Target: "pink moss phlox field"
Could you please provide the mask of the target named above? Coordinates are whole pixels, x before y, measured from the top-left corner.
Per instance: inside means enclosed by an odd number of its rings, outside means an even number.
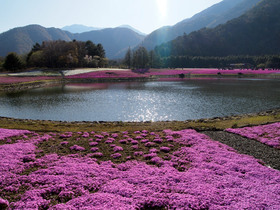
[[[32,133],[30,131],[26,130],[20,130],[10,129],[6,129],[0,128],[0,140],[3,140],[10,137],[19,136],[25,134],[27,134]]]
[[[97,146],[98,144],[98,142],[90,142],[89,145],[92,146]]]
[[[4,209],[8,208],[9,204],[9,202],[8,201],[3,199],[0,197],[0,209]]]
[[[72,150],[79,151],[84,151],[85,149],[85,148],[78,145],[75,145],[69,148]]]
[[[123,148],[119,146],[115,146],[113,149],[115,153],[116,152],[123,151]]]
[[[22,77],[24,76],[16,77],[12,77],[0,76],[0,84],[18,83],[27,82],[37,81],[44,80],[52,80],[56,78],[54,77],[46,77],[42,76],[30,77]]]
[[[246,137],[250,139],[254,139],[272,147],[280,149],[280,122],[279,122],[277,123],[276,123],[265,125],[256,126],[252,127],[236,128],[237,129],[229,128],[225,130],[232,133],[238,134],[244,137]]]
[[[121,156],[123,155],[119,153],[115,153],[110,156],[115,159],[122,157]]]
[[[156,165],[147,164],[146,162],[134,160],[127,156],[127,161],[118,164],[111,161],[99,161],[96,159],[103,156],[101,152],[90,153],[85,155],[77,154],[65,155],[49,154],[36,158],[37,140],[46,135],[35,135],[19,142],[0,145],[0,205],[13,209],[155,209],[280,209],[280,172],[260,164],[252,157],[238,153],[230,147],[212,140],[207,136],[190,129],[180,131],[165,130],[166,138],[171,139],[181,146],[178,150],[168,153],[162,158],[157,155],[161,152],[152,148],[146,154],[142,151],[136,151],[133,155],[138,155],[150,161]],[[19,199],[9,200],[9,193],[18,193]],[[122,157],[122,152],[111,154],[113,159]],[[167,147],[163,150],[167,151],[171,147]],[[28,171],[33,168],[37,169]]]
[[[92,147],[90,150],[91,152],[95,152],[99,150],[100,149],[96,147]]]
[[[64,145],[68,145],[70,143],[66,141],[64,141],[59,144]]]

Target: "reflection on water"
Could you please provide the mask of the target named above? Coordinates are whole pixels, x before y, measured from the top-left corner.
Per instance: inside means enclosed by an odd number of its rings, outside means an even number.
[[[193,79],[180,81],[108,83],[88,84],[74,84],[36,89],[10,94],[0,95],[0,115],[8,117],[53,120],[80,121],[155,121],[178,120],[196,119],[247,113],[260,111],[279,107],[280,97],[280,84],[279,80],[258,80],[236,79],[216,79],[206,80]]]

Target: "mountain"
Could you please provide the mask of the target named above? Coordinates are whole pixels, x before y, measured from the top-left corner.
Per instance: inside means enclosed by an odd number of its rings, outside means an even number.
[[[118,26],[118,28],[126,28],[130,29],[135,32],[141,35],[145,36],[148,35],[134,28],[129,25],[120,25],[122,26]]]
[[[218,3],[199,13],[190,18],[184,20],[180,22],[173,26],[166,26],[154,31],[145,38],[141,45],[145,47],[149,50],[153,49],[156,46],[161,44],[172,40],[179,36],[181,36],[185,33],[188,34],[194,31],[204,28],[204,27],[209,28],[213,28],[230,20],[240,16],[253,7],[262,0],[223,0],[222,2]]]
[[[109,58],[121,58],[125,55],[125,51],[129,46],[133,47],[139,44],[144,38],[144,36],[137,33],[127,28],[120,28],[116,27],[118,28],[108,28],[100,30],[87,32],[79,34],[73,34],[72,38],[81,41],[85,41],[90,40],[94,42],[95,43],[101,43],[103,46],[106,52],[106,56]]]
[[[87,32],[95,30],[101,30],[102,28],[95,27],[91,27],[79,24],[74,24],[72,25],[63,27],[62,29],[61,27],[62,30],[67,31],[73,33],[80,33]]]
[[[91,27],[80,24],[72,24],[74,25],[66,26],[60,29],[73,33],[82,33],[92,31],[101,30],[105,28]],[[141,35],[146,36],[146,34],[134,28],[129,25],[122,25],[117,27],[118,28],[127,28]]]
[[[169,55],[177,56],[181,55],[200,56],[216,56],[239,55],[257,55],[276,54],[280,54],[280,12],[279,14],[280,6],[280,0],[262,0],[253,8],[241,16],[213,29],[202,29],[188,35],[184,35],[158,47],[155,49],[163,56],[171,56]]]
[[[11,52],[15,52],[19,54],[23,54],[28,52],[30,51],[32,47],[36,42],[41,43],[44,41],[51,40],[59,40],[71,41],[72,39],[70,38],[71,34],[69,32],[63,31],[59,29],[53,28],[45,28],[41,26],[37,25],[29,25],[25,27],[23,27],[15,28],[1,34],[0,35],[0,56],[6,56],[7,53]]]
[[[33,46],[36,42],[41,44],[43,41],[54,40],[60,40],[71,41],[75,39],[79,41],[85,41],[90,40],[95,43],[101,43],[106,51],[106,56],[111,59],[114,58],[119,58],[124,55],[125,51],[129,46],[133,47],[139,44],[145,37],[127,28],[112,28],[74,34],[60,29],[54,28],[45,28],[39,25],[29,25],[24,27],[15,28],[1,34],[0,35],[0,56],[6,56],[10,52],[15,52],[19,54],[23,54],[29,52]]]

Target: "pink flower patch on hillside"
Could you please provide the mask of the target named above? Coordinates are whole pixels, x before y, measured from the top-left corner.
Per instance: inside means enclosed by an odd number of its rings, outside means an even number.
[[[68,145],[70,143],[66,141],[64,141],[59,144],[64,145]]]
[[[98,142],[90,142],[89,145],[92,146],[97,146],[98,144]]]
[[[122,155],[119,153],[115,153],[111,155],[112,158],[117,159],[121,157]]]
[[[72,150],[79,151],[84,151],[85,149],[85,148],[78,145],[75,145],[69,148]]]
[[[91,152],[95,152],[99,150],[100,149],[96,147],[92,147],[90,150]]]
[[[91,155],[94,157],[102,157],[103,155],[104,154],[100,152],[96,152]]]
[[[123,151],[123,148],[119,146],[115,146],[113,149],[115,153],[116,152]]]
[[[22,134],[27,134],[31,133],[30,131],[26,130],[20,130],[10,129],[6,129],[0,128],[0,140],[4,140],[6,138],[17,136],[24,135]]]
[[[265,125],[256,126],[252,127],[236,128],[237,129],[229,128],[225,130],[232,133],[238,134],[244,137],[246,137],[250,139],[254,139],[272,147],[280,149],[280,122],[279,122],[277,123],[276,123]]]

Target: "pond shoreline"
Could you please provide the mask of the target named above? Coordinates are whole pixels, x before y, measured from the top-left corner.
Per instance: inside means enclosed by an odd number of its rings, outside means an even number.
[[[112,121],[72,121],[74,122],[66,121],[38,120],[25,119],[21,119],[5,117],[0,117],[0,128],[19,129],[24,129],[36,131],[85,131],[100,130],[115,131],[136,130],[134,129],[162,130],[166,129],[179,130],[190,128],[194,129],[198,131],[221,131],[227,128],[241,127],[258,125],[272,123],[276,122],[280,122],[280,108],[268,110],[257,113],[250,113],[246,114],[211,118],[205,119],[192,120],[180,121],[157,121],[153,122],[149,121],[141,122],[134,122]]]

